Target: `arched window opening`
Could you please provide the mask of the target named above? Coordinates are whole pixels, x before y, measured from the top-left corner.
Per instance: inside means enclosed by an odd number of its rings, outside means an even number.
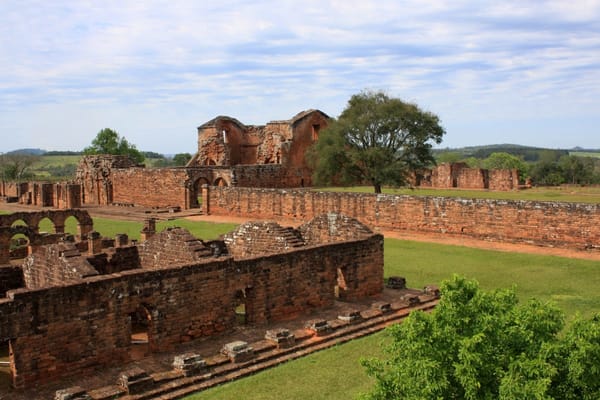
[[[55,225],[48,217],[46,217],[39,221],[38,228],[40,233],[54,233],[56,232]]]
[[[9,249],[10,253],[10,259],[22,259],[28,256],[28,248],[30,243],[29,239],[26,235],[21,233],[17,233],[11,237]]]
[[[65,221],[64,232],[69,234],[76,235],[80,234],[79,229],[79,222],[75,216],[69,216]]]
[[[222,178],[217,178],[214,182],[213,186],[226,187],[228,186],[226,181]]]

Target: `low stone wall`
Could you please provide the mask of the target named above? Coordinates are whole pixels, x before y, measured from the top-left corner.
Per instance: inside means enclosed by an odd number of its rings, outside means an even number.
[[[480,239],[511,242],[523,242],[546,246],[554,246],[584,249],[600,249],[600,204],[495,200],[367,194],[353,193],[317,192],[306,190],[290,190],[210,187],[210,213],[218,215],[277,220],[281,218],[307,220],[325,212],[338,212],[355,218],[369,226],[387,230],[422,232],[462,235]]]

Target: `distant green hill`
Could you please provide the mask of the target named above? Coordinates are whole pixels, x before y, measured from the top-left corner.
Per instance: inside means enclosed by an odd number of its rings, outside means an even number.
[[[552,149],[537,147],[525,146],[514,144],[493,144],[495,145],[473,146],[458,148],[433,149],[434,156],[445,153],[454,153],[459,154],[461,158],[466,158],[473,157],[479,159],[484,159],[493,153],[500,152],[505,152],[520,157],[529,162],[537,162],[542,154],[554,153],[555,159],[557,159],[564,155],[574,155],[584,157],[600,157],[600,149],[583,149],[579,147],[572,149]]]

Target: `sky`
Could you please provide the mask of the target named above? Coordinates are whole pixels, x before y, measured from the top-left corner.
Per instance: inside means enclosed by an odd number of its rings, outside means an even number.
[[[446,133],[439,148],[508,143],[553,148],[600,148],[600,0],[529,1],[321,0],[312,1],[170,0],[165,1],[1,0],[0,11],[0,153],[20,148],[78,151],[89,145],[101,128],[111,128],[142,150],[168,154],[197,151],[197,127],[218,115],[229,115],[249,125],[290,118],[305,109],[318,109],[333,117],[339,116],[352,95],[365,90],[381,90],[439,116]]]

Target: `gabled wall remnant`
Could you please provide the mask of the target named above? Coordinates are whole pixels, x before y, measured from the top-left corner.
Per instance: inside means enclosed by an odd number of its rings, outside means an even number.
[[[259,324],[287,319],[332,304],[336,298],[354,300],[374,295],[383,291],[383,237],[370,231],[352,218],[329,215],[296,231],[271,223],[252,223],[230,235],[231,241],[201,241],[182,228],[171,228],[155,234],[139,245],[130,244],[122,234],[105,248],[105,241],[91,231],[83,242],[63,242],[39,247],[25,260],[25,287],[13,288],[19,279],[13,271],[0,270],[3,275],[15,282],[2,289],[7,296],[0,299],[0,341],[8,342],[13,356],[10,360],[13,384],[17,387],[92,371],[96,368],[127,362],[132,358],[134,324],[142,313],[150,351],[169,350],[179,343],[228,331],[239,324],[235,308],[244,305],[246,324]],[[361,234],[351,234],[356,227]]]

